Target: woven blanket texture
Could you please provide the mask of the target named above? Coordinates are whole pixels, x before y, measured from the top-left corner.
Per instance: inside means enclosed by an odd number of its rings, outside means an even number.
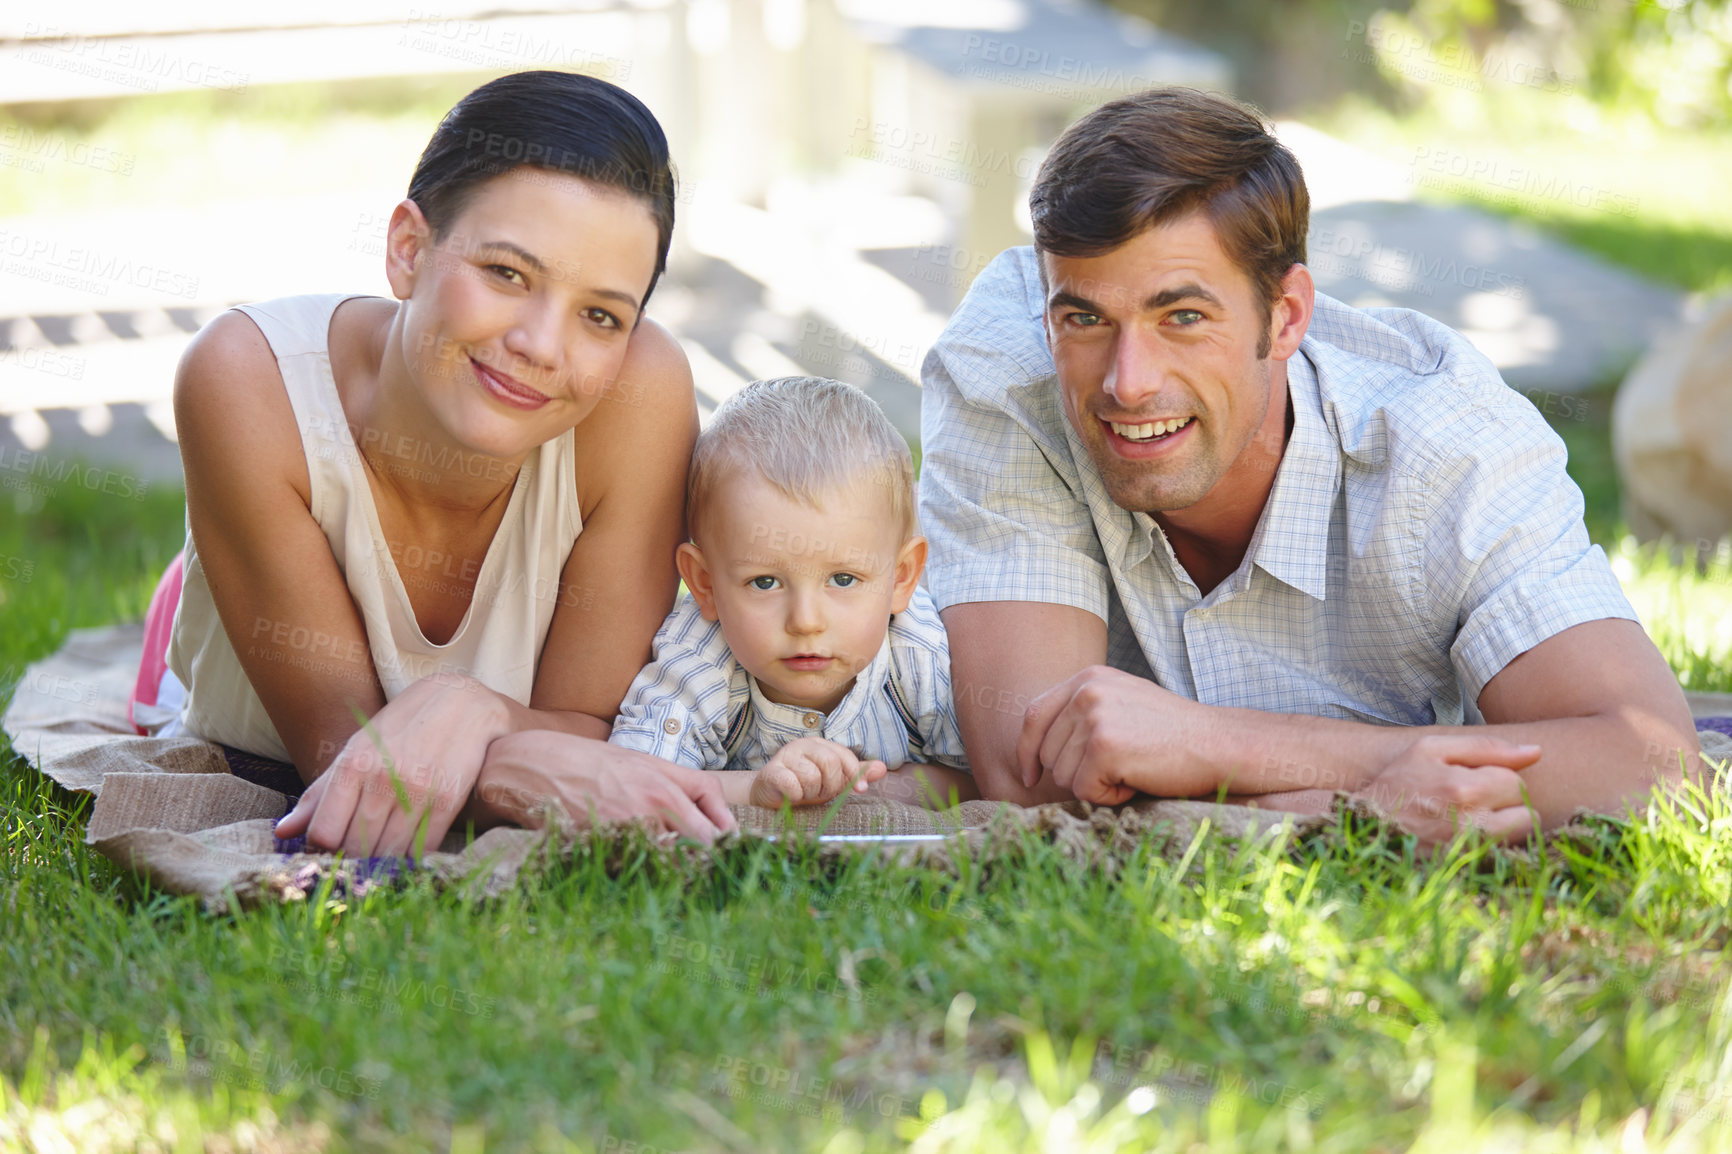
[[[143,641],[140,625],[122,625],[73,631],[57,653],[28,667],[1,722],[16,752],[64,788],[95,794],[86,840],[111,860],[140,871],[167,892],[200,896],[213,908],[302,899],[326,876],[356,887],[398,873],[397,860],[339,861],[331,854],[280,853],[271,828],[289,807],[286,795],[232,775],[220,746],[195,738],[140,737],[132,730],[125,713]],[[1338,817],[1296,817],[1273,811],[1193,801],[1142,801],[1112,810],[1075,802],[1029,808],[974,800],[948,810],[930,811],[885,798],[855,796],[837,808],[811,807],[788,814],[747,806],[733,807],[743,835],[779,834],[789,827],[807,834],[955,834],[952,846],[977,852],[1033,832],[1080,858],[1099,862],[1128,854],[1142,840],[1161,835],[1166,852],[1183,853],[1203,826],[1230,838],[1256,837],[1285,826],[1300,839],[1332,826]],[[549,851],[568,853],[581,833],[562,822],[543,830],[492,828],[467,843],[458,831],[422,859],[419,869],[485,897],[511,888],[526,863]],[[1695,695],[1690,703],[1699,716],[1732,716],[1732,695]],[[939,842],[885,847],[943,867],[949,850]],[[1732,758],[1732,737],[1709,728],[1701,732],[1704,758]]]

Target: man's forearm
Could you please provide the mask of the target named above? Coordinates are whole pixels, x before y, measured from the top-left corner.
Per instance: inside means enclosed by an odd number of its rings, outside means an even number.
[[[974,769],[974,778],[982,799],[993,801],[1004,801],[1027,807],[1072,800],[1074,796],[1071,791],[1055,784],[1049,777],[1043,777],[1032,789],[1022,785],[1013,753],[996,761],[970,762]]]
[[[1193,740],[1185,741],[1189,756],[1181,774],[1137,784],[1148,792],[1169,796],[1212,796],[1224,787],[1230,794],[1257,795],[1306,790],[1360,791],[1416,739],[1427,734],[1465,734],[1497,737],[1513,743],[1541,746],[1540,759],[1520,773],[1531,804],[1547,827],[1566,823],[1579,809],[1617,813],[1625,802],[1645,794],[1657,781],[1676,779],[1681,757],[1693,770],[1698,750],[1693,732],[1680,729],[1678,719],[1636,707],[1591,716],[1479,726],[1384,727],[1339,720],[1200,706],[1202,720]]]
[[[1170,737],[1176,748],[1161,751],[1159,776],[1129,783],[1157,796],[1180,797],[1212,796],[1219,792],[1254,795],[1308,789],[1357,790],[1391,762],[1421,733],[1438,731],[1438,727],[1412,728],[1383,727],[1334,719],[1190,703],[1186,727]]]

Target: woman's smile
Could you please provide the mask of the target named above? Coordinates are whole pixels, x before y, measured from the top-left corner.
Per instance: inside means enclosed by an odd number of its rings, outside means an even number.
[[[488,394],[503,403],[515,408],[532,411],[540,408],[549,403],[552,398],[483,363],[472,356],[468,358],[479,382]]]

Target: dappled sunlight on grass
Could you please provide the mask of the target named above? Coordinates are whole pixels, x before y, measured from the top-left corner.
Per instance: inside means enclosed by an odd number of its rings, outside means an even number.
[[[1710,1152],[1732,1148],[1726,949],[1732,896],[1732,800],[1693,787],[1619,818],[1595,818],[1541,848],[1499,852],[1470,836],[1430,862],[1381,823],[1347,815],[1326,836],[1141,843],[1106,870],[1090,870],[1038,839],[946,869],[755,842],[679,860],[601,839],[525,870],[519,891],[482,902],[416,878],[366,894],[221,916],[139,881],[84,842],[89,803],[50,784],[0,745],[0,1148],[600,1150],[1049,1151],[1505,1150]],[[22,560],[0,606],[0,659],[13,676],[79,626],[137,617],[184,529],[179,494],[163,491],[129,502],[71,489],[0,518],[0,554]],[[1732,688],[1732,555],[1698,569],[1614,538],[1609,554],[1651,633],[1691,688]]]
[[[1616,119],[1582,106],[1577,117],[1545,116],[1546,105],[1512,99],[1487,121],[1471,124],[1455,123],[1434,108],[1397,115],[1364,101],[1346,102],[1314,122],[1410,173],[1421,199],[1473,205],[1503,215],[1530,220],[1575,245],[1668,285],[1711,293],[1732,289],[1732,199],[1723,194],[1732,174],[1732,132],[1664,130],[1638,118]],[[1459,162],[1460,176],[1447,168],[1440,176],[1425,165],[1444,153]]]
[[[471,76],[266,86],[249,91],[194,91],[117,100],[0,109],[0,137],[59,155],[82,155],[99,148],[102,164],[47,163],[28,180],[0,181],[0,216],[178,206],[228,200],[299,197],[374,187],[403,189],[431,132],[447,109],[475,85]]]
[[[1626,535],[1609,554],[1614,569],[1645,627],[1687,690],[1706,692],[1732,692],[1732,541],[1723,541],[1715,554],[1698,565],[1692,556],[1674,558],[1671,543],[1643,547]]]

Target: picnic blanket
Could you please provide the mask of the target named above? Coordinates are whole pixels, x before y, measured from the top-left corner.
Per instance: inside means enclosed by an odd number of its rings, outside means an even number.
[[[17,753],[63,787],[95,795],[86,841],[120,865],[138,869],[165,891],[200,896],[217,909],[234,900],[244,906],[302,898],[327,879],[359,888],[402,869],[397,859],[344,861],[276,840],[272,826],[289,808],[289,796],[233,752],[199,738],[138,737],[125,715],[142,648],[142,625],[119,625],[72,632],[59,652],[28,667],[1,722]],[[749,806],[733,807],[744,835],[780,834],[791,820],[796,831],[862,835],[950,834],[975,849],[1033,831],[1083,857],[1113,857],[1158,832],[1175,852],[1183,852],[1203,825],[1228,837],[1256,836],[1288,823],[1299,838],[1314,835],[1335,820],[1193,801],[1144,801],[1113,809],[1077,802],[1028,808],[978,800],[937,812],[883,798],[854,797],[833,811],[817,806],[787,814]],[[582,832],[557,822],[545,830],[493,828],[468,841],[455,831],[418,868],[484,896],[513,887],[526,862],[548,852],[567,853]],[[1732,758],[1732,695],[1697,695],[1691,706],[1711,722],[1701,734],[1705,757]]]

